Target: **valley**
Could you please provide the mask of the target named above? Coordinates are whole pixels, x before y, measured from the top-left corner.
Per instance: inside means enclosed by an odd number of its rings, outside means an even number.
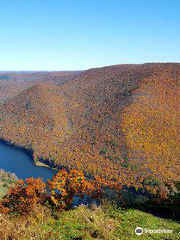
[[[180,105],[179,99],[180,64],[167,63],[161,64],[127,65],[121,65],[92,69],[79,73],[76,77],[72,74],[72,79],[62,85],[46,84],[43,80],[11,97],[0,105],[0,138],[16,145],[32,151],[34,160],[44,162],[52,167],[75,169],[84,171],[87,176],[109,182],[120,181],[122,186],[133,187],[142,191],[154,194],[165,194],[165,184],[179,180],[179,135],[180,123],[179,119]],[[56,82],[61,81],[56,78]]]

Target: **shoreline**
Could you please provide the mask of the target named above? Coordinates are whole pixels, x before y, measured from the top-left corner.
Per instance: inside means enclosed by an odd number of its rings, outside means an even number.
[[[34,151],[25,147],[20,146],[4,139],[2,138],[0,138],[0,143],[11,147],[17,150],[19,150],[27,154],[31,159],[33,163],[34,164],[38,167],[44,167],[51,168],[53,170],[58,170],[58,168],[54,166],[50,166],[50,164],[48,164],[48,160],[40,159],[38,159],[38,161],[35,160],[33,156]]]

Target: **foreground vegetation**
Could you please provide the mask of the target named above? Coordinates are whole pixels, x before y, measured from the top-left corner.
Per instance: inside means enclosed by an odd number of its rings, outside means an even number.
[[[177,222],[156,217],[150,214],[138,210],[132,209],[123,210],[114,206],[105,204],[100,207],[95,206],[90,208],[88,208],[82,205],[72,210],[58,212],[54,212],[46,207],[42,207],[36,206],[34,212],[25,217],[13,215],[8,216],[1,215],[0,220],[0,232],[1,240],[30,240],[28,239],[37,240],[89,240],[93,239],[116,240],[153,239],[179,240],[180,224]],[[145,233],[141,236],[137,236],[134,231],[137,226],[149,229],[173,229],[173,234],[151,234]]]
[[[36,179],[30,178],[25,181],[19,180],[11,186],[2,199],[0,203],[0,232],[1,240],[87,240],[100,239],[109,240],[144,239],[159,239],[174,240],[179,239],[180,226],[180,222],[174,220],[164,219],[145,212],[127,207],[123,208],[115,204],[115,198],[113,201],[107,200],[108,195],[105,196],[99,184],[86,180],[82,172],[74,170],[67,172],[67,170],[61,170],[46,184],[40,179]],[[166,234],[164,233],[144,233],[140,237],[135,234],[136,227],[140,227],[153,230],[160,229],[173,230],[173,233]],[[120,191],[112,185],[111,192],[113,190]],[[81,203],[85,202],[86,206]]]

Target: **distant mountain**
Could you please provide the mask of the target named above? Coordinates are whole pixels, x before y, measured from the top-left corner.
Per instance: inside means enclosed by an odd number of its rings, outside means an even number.
[[[37,84],[22,92],[18,95],[10,99],[0,106],[0,137],[17,145],[32,149],[34,153],[34,158],[38,158],[53,166],[82,169],[87,175],[101,178],[112,181],[116,181],[129,187],[133,186],[140,189],[146,188],[146,191],[159,191],[166,182],[178,180],[180,169],[179,162],[180,144],[180,64],[170,63],[150,63],[139,65],[121,65],[92,69],[81,73],[63,85]]]
[[[18,72],[0,72],[0,102],[4,102],[5,100],[18,94],[22,91],[34,85],[35,84],[56,85],[60,85],[72,80],[81,74],[81,71],[75,71],[47,72],[41,72],[25,71],[22,71]]]

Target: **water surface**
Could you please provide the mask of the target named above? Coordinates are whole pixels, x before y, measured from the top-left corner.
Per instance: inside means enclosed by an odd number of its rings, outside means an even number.
[[[44,167],[37,167],[33,162],[32,158],[26,153],[21,150],[15,148],[10,146],[3,143],[0,143],[0,169],[3,169],[8,172],[15,173],[19,179],[25,179],[31,177],[38,178],[36,177],[41,177],[45,182],[47,179],[51,179],[55,171],[50,168]]]

